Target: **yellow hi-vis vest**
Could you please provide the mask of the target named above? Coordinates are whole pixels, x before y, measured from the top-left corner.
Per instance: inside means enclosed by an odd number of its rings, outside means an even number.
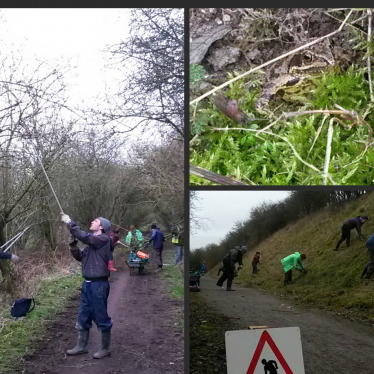
[[[178,244],[179,241],[178,236],[180,235],[173,235],[172,238],[172,243],[177,244]]]

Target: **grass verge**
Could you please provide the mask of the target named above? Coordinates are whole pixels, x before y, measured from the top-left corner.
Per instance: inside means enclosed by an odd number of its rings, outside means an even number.
[[[175,321],[173,321],[178,327],[179,331],[184,331],[184,305],[183,301],[184,295],[184,280],[183,275],[179,266],[174,266],[175,258],[175,254],[174,245],[167,245],[163,252],[163,261],[164,265],[161,274],[161,280],[164,285],[165,283],[165,288],[170,298],[180,301],[181,308],[178,307]]]
[[[225,343],[225,331],[239,329],[239,327],[229,318],[215,312],[210,308],[199,294],[190,292],[190,373],[193,374],[227,373]]]
[[[34,297],[36,305],[34,310],[23,319],[18,321],[11,320],[10,309],[8,308],[0,310],[0,342],[0,373],[13,373],[19,368],[23,367],[23,360],[24,356],[30,354],[38,348],[38,342],[46,332],[48,326],[56,320],[56,316],[61,313],[68,300],[77,295],[77,288],[82,284],[82,277],[78,274],[65,276],[59,276],[55,278],[44,279],[38,291]]]

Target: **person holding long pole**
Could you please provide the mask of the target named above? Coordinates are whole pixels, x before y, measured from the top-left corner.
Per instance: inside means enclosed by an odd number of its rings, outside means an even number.
[[[112,323],[107,311],[107,302],[110,290],[109,280],[110,272],[108,268],[110,256],[111,239],[109,235],[111,226],[110,221],[102,217],[99,217],[92,221],[90,227],[90,232],[84,232],[67,214],[62,214],[61,220],[67,224],[71,234],[87,246],[81,251],[77,246],[77,239],[70,243],[71,253],[76,260],[82,262],[82,277],[85,279],[82,286],[81,297],[81,301],[78,314],[78,318],[75,326],[78,331],[78,341],[76,347],[67,351],[67,355],[76,355],[88,352],[87,347],[89,335],[89,331],[92,326],[92,320],[94,321],[101,332],[102,338],[101,349],[92,357],[100,359],[110,355],[110,346]]]

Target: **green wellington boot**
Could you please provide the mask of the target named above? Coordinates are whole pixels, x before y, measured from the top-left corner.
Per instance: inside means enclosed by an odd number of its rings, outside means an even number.
[[[105,331],[100,334],[102,334],[102,338],[101,349],[97,352],[94,354],[93,358],[98,359],[104,358],[105,357],[111,354],[110,350],[111,330],[107,331]]]
[[[88,340],[89,336],[89,330],[79,330],[78,333],[78,341],[76,347],[72,349],[67,351],[67,354],[70,355],[76,355],[86,353],[88,352],[87,347]]]

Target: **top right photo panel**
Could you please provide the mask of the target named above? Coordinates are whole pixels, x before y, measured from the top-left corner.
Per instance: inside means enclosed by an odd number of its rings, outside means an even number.
[[[373,138],[374,108],[373,77],[374,71],[373,9],[296,8],[192,8],[189,15],[190,51],[190,127],[190,185],[374,185],[374,142]]]

